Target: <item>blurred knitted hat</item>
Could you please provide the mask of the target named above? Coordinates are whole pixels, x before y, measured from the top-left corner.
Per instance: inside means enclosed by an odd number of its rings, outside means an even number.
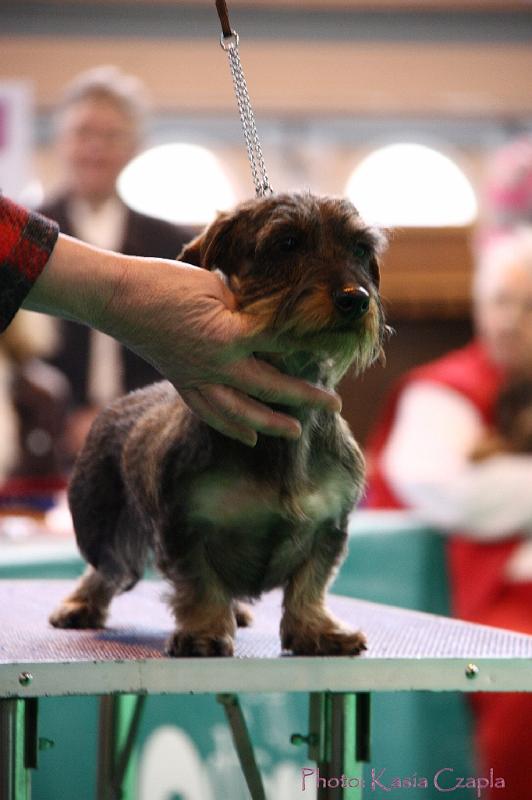
[[[480,227],[482,245],[517,226],[532,225],[532,136],[527,136],[508,143],[498,150],[490,157],[482,189]]]

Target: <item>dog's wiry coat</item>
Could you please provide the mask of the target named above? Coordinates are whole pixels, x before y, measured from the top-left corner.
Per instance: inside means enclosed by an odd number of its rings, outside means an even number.
[[[325,590],[342,558],[346,542],[347,515],[359,499],[363,488],[364,460],[344,420],[337,413],[301,408],[297,413],[303,432],[299,442],[261,436],[253,450],[208,428],[185,406],[169,383],[162,382],[119,399],[97,418],[72,476],[69,498],[79,546],[91,567],[75,591],[51,617],[52,624],[63,627],[91,627],[103,625],[111,596],[134,585],[141,576],[148,553],[154,551],[159,569],[172,585],[171,605],[178,625],[167,646],[171,655],[231,655],[236,624],[249,624],[250,617],[242,602],[277,586],[285,590],[281,634],[282,646],[300,654],[356,654],[365,648],[364,635],[347,629],[325,609]],[[274,333],[284,349],[267,357],[275,367],[332,389],[350,366],[361,371],[380,355],[385,328],[378,293],[378,235],[366,226],[348,201],[307,195],[283,195],[247,202],[219,218],[181,253],[180,259],[223,272],[241,310],[255,316],[257,332]]]

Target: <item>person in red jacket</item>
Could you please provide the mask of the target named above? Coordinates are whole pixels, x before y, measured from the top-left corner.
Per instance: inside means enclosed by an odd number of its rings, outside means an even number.
[[[406,375],[393,392],[367,447],[369,473],[367,506],[374,508],[408,508],[427,522],[452,535],[447,540],[453,614],[463,619],[532,634],[532,454],[497,453],[483,460],[474,460],[472,454],[494,424],[494,409],[499,392],[510,380],[532,380],[532,228],[522,228],[488,245],[481,256],[474,287],[474,312],[477,334],[474,342]],[[506,780],[505,800],[521,800],[529,796],[532,773],[527,766],[532,744],[529,721],[532,715],[532,695],[480,694],[473,697],[478,750],[483,770],[491,768]]]
[[[172,382],[193,411],[218,430],[251,446],[257,442],[257,432],[275,436],[298,438],[302,429],[296,419],[272,410],[261,401],[286,405],[315,405],[339,411],[341,404],[337,395],[286,375],[254,357],[255,352],[272,350],[273,342],[251,335],[252,322],[244,315],[235,311],[233,295],[216,274],[179,262],[128,256],[96,248],[59,233],[58,225],[36,213],[28,211],[0,195],[0,331],[6,327],[21,306],[83,323],[113,336],[149,362]]]

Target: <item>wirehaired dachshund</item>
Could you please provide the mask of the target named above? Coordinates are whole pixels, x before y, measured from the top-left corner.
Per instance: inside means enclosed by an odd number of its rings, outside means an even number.
[[[348,629],[325,608],[326,590],[345,553],[348,515],[362,495],[364,476],[364,457],[339,413],[299,407],[302,436],[296,441],[262,436],[253,449],[218,433],[191,412],[168,382],[160,382],[118,399],[97,417],[74,469],[68,493],[79,548],[90,566],[75,590],[49,618],[53,626],[64,628],[103,627],[112,596],[132,588],[142,575],[148,555],[154,553],[158,568],[171,585],[171,607],[177,625],[166,645],[171,656],[232,656],[236,626],[247,626],[253,617],[245,603],[276,587],[283,587],[283,607],[280,631],[282,648],[298,655],[356,655],[366,648],[364,633]],[[384,243],[383,235],[365,224],[350,201],[303,194],[283,194],[241,203],[233,212],[223,213],[179,254],[181,260],[223,273],[240,309],[256,318],[257,331],[275,333],[283,352],[261,357],[287,373],[332,389],[351,366],[359,373],[381,356],[386,327],[380,300],[378,257]]]

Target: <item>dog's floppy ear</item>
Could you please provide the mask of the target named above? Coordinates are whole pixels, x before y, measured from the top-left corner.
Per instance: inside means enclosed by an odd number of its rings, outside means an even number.
[[[178,254],[176,258],[179,260],[195,266],[205,266],[203,262],[203,255],[204,243],[206,231],[204,231],[198,235],[184,246]]]
[[[379,289],[380,285],[380,267],[379,260],[377,256],[372,256],[370,263],[370,268],[371,276],[376,288]]]
[[[377,289],[380,287],[380,258],[383,252],[385,251],[388,244],[388,231],[383,228],[371,228],[371,235],[373,242],[373,254],[370,263],[370,269],[373,280]]]
[[[231,213],[220,213],[217,217],[207,228],[184,247],[178,256],[179,260],[211,270],[219,269],[226,274],[232,273],[232,265],[237,255],[234,251],[234,230],[236,226],[237,216]]]

